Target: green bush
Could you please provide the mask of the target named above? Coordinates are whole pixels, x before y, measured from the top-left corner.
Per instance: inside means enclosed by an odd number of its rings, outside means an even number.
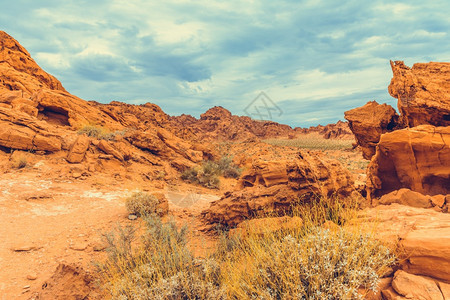
[[[158,208],[159,202],[157,198],[153,195],[141,191],[134,193],[129,197],[128,197],[125,204],[127,209],[130,214],[134,214],[137,216],[154,214],[159,213]]]

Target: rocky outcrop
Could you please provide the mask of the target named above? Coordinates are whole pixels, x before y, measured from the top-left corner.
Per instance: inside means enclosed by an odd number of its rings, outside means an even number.
[[[321,134],[323,138],[328,139],[353,139],[353,134],[349,127],[349,122],[344,122],[339,120],[338,122],[330,124],[324,125],[312,126],[308,128],[295,128],[295,131],[302,134],[307,134],[316,133]]]
[[[406,126],[413,127],[424,124],[428,124],[436,126],[450,126],[450,63],[440,63],[436,62],[424,63],[415,63],[411,69],[401,61],[391,62],[391,67],[394,74],[388,89],[391,96],[398,99],[398,108],[401,114],[401,118]]]
[[[49,152],[68,151],[63,154],[68,162],[73,163],[87,162],[87,155],[92,159],[108,159],[115,158],[121,162],[131,159],[137,162],[161,166],[161,161],[165,160],[178,169],[189,167],[205,159],[217,157],[204,143],[200,145],[185,140],[172,133],[177,131],[170,127],[169,118],[158,106],[150,103],[142,105],[133,105],[116,102],[101,104],[93,101],[89,102],[68,93],[56,78],[42,70],[19,43],[7,34],[0,31],[0,149],[8,152],[14,149]],[[79,136],[77,132],[84,133],[89,136]]]
[[[450,193],[450,127],[436,127],[429,125],[422,125],[420,126],[396,131],[382,135],[374,156],[368,168],[368,177],[367,186],[369,195],[380,196],[401,188],[407,188],[420,193],[428,195],[444,194],[445,195]]]
[[[29,150],[38,151],[55,152],[61,150],[61,140],[55,133],[51,131],[47,124],[29,116],[28,114],[10,109],[6,108],[0,107],[0,146],[10,149]]]
[[[300,152],[294,161],[265,161],[255,160],[251,168],[241,176],[237,191],[227,193],[219,200],[212,203],[209,209],[205,210],[202,214],[205,220],[212,225],[218,223],[229,226],[235,226],[241,222],[254,216],[263,211],[276,211],[289,210],[294,203],[311,200],[317,197],[329,197],[336,195],[344,198],[350,196],[353,190],[353,181],[349,172],[336,161],[322,159],[306,152]]]
[[[192,139],[196,141],[208,140],[231,141],[240,141],[252,138],[270,138],[283,136],[287,137],[290,133],[295,135],[295,131],[289,126],[270,121],[266,121],[254,120],[247,116],[240,116],[232,115],[231,112],[221,107],[217,106],[210,109],[201,115],[199,120],[189,115],[185,115],[174,117],[170,117],[170,121],[173,127],[180,128],[190,127],[190,132],[183,132]],[[182,133],[177,135],[182,135]]]
[[[364,158],[370,160],[375,153],[375,149],[380,139],[381,135],[387,132],[390,132],[396,129],[399,129],[398,116],[394,109],[390,106],[386,104],[379,104],[375,101],[370,101],[366,105],[345,112],[345,117],[349,122],[349,127],[355,136],[357,143],[361,148]]]
[[[65,92],[65,90],[60,82],[56,78],[42,70],[31,57],[27,50],[23,47],[13,38],[3,31],[0,31],[0,74],[2,75],[0,81],[0,98],[6,91],[17,91],[16,96],[20,96],[22,98],[28,98],[40,89],[45,88],[52,90],[57,90]]]
[[[431,209],[417,208],[397,204],[393,204],[388,206],[382,205],[372,208],[364,209],[360,214],[359,220],[367,224],[372,222],[376,225],[375,237],[394,248],[399,249],[398,253],[399,257],[400,267],[403,271],[416,275],[428,276],[437,280],[448,283],[450,282],[450,244],[450,237],[448,233],[450,229],[450,214],[437,212]]]
[[[394,191],[390,193],[384,195],[379,199],[378,203],[382,205],[389,205],[395,203],[413,207],[424,208],[433,208],[437,211],[447,211],[446,195],[439,195],[431,196],[412,191],[403,187],[402,189]],[[450,200],[450,194],[449,197]]]
[[[410,274],[399,269],[395,274],[392,282],[392,286],[395,292],[402,296],[406,299],[413,299],[436,300],[445,300],[437,283],[434,281],[423,277]]]

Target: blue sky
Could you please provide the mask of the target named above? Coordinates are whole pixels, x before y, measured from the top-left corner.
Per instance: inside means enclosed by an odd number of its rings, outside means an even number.
[[[263,90],[284,113],[273,115],[273,120],[293,126],[307,126],[335,122],[343,117],[345,111],[374,100],[396,106],[396,102],[386,91],[392,75],[388,60],[404,60],[409,67],[416,62],[450,61],[450,2],[446,0],[424,1],[296,1],[290,0],[268,1],[185,1],[181,0],[149,1],[140,0],[60,1],[53,0],[31,1],[13,0],[0,11],[0,28],[14,37],[27,49],[42,68],[57,77],[68,91],[84,99],[107,103],[114,100],[137,104],[148,102],[157,103],[167,114],[176,115],[187,113],[197,117],[212,106],[221,105],[237,115],[245,115],[244,110]]]

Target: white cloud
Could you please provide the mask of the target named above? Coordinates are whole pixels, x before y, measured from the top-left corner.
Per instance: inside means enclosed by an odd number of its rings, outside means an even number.
[[[42,67],[58,77],[69,91],[84,98],[103,101],[118,100],[136,103],[151,101],[159,105],[169,114],[188,113],[196,115],[213,105],[221,105],[236,113],[242,113],[243,109],[260,91],[264,91],[282,106],[285,113],[278,121],[294,125],[313,125],[321,120],[333,121],[343,116],[343,110],[362,105],[371,97],[390,101],[387,89],[391,75],[388,59],[402,59],[408,64],[420,61],[440,61],[450,59],[447,39],[450,28],[450,21],[445,13],[450,9],[450,4],[444,0],[437,0],[430,3],[415,1],[393,3],[383,0],[371,4],[358,1],[337,2],[329,0],[287,1],[209,1],[203,0],[131,1],[119,0],[82,2],[45,0],[34,3],[18,0],[11,3],[7,10],[0,11],[0,27],[18,39]]]

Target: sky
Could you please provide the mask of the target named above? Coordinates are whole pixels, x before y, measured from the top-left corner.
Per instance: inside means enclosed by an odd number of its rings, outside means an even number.
[[[235,114],[267,119],[293,126],[307,127],[344,120],[344,112],[372,100],[396,106],[396,100],[389,95],[387,90],[392,74],[388,60],[402,60],[411,67],[415,62],[450,61],[450,0],[422,1],[355,1],[309,0],[247,1],[167,0],[163,1],[127,0],[90,1],[80,0],[44,0],[36,1],[12,0],[0,10],[0,29],[11,35],[23,45],[42,68],[58,78],[69,92],[86,100],[94,100],[104,103],[119,101],[135,104],[155,103],[170,115],[190,114],[196,117],[213,106],[223,106]]]

